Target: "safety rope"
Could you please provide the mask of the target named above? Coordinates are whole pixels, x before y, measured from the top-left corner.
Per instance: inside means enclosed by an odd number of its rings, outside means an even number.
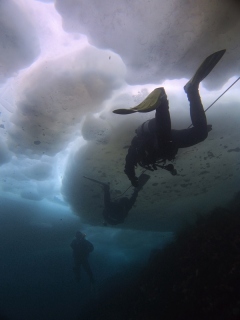
[[[113,201],[122,196],[133,186],[131,184],[123,193],[118,196],[116,196],[113,200]],[[145,173],[147,170],[144,170],[141,174],[141,175]]]
[[[131,184],[124,192],[114,198],[113,197],[113,201],[119,198],[120,197],[122,197],[132,186]]]
[[[239,77],[224,91],[208,108],[207,107],[204,111],[206,114],[206,111],[210,109],[224,94],[238,81],[239,81],[240,77]],[[188,128],[192,127],[192,124],[188,127]]]

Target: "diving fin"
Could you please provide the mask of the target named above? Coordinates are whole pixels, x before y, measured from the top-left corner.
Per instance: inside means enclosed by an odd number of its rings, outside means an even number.
[[[159,99],[160,99],[167,96],[163,87],[159,87],[159,88],[154,89],[140,104],[132,108],[128,109],[119,109],[113,110],[113,113],[118,114],[122,114],[120,115],[135,113],[135,112],[146,113],[155,110],[159,104]]]
[[[150,176],[146,174],[143,173],[139,176],[138,181],[138,188],[139,190],[142,189],[142,188],[147,182],[150,178]]]
[[[184,87],[184,92],[185,90],[186,94],[190,87],[197,86],[198,86],[201,81],[209,74],[220,60],[225,53],[226,51],[225,49],[216,52],[208,56],[202,63],[197,70],[194,75],[187,83]]]
[[[122,108],[124,109],[119,109],[113,110],[113,113],[120,114],[122,115],[135,113],[137,111],[130,109],[126,109]]]

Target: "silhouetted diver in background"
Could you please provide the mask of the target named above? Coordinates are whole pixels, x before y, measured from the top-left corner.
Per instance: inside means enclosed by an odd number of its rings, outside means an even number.
[[[118,114],[127,114],[137,112],[148,112],[156,109],[155,117],[143,123],[136,131],[136,135],[133,139],[127,153],[124,171],[134,187],[138,187],[138,179],[135,174],[135,166],[139,165],[146,169],[153,171],[160,167],[169,171],[175,176],[177,173],[172,164],[165,166],[165,162],[173,160],[177,153],[179,148],[183,148],[190,147],[206,139],[208,135],[208,132],[212,130],[212,126],[207,124],[206,117],[198,90],[200,82],[207,76],[222,57],[226,50],[222,50],[212,54],[205,59],[192,78],[184,87],[186,93],[190,104],[190,114],[193,127],[181,130],[177,130],[171,129],[171,121],[169,111],[169,106],[166,93],[163,87],[155,89],[142,103],[135,107],[130,109],[120,109],[112,111]]]
[[[141,189],[146,183],[150,177],[150,176],[143,173],[142,173],[139,178],[139,184],[138,188],[135,188],[133,193],[131,197],[130,198],[126,197],[116,198],[118,199],[112,200],[111,201],[110,188],[109,184],[101,182],[97,180],[89,178],[84,176],[84,178],[97,183],[101,185],[103,189],[104,193],[104,208],[102,212],[102,213],[104,220],[104,225],[110,224],[111,225],[116,225],[124,222],[124,221],[128,215],[129,211],[131,210],[135,203],[137,199],[138,193]]]
[[[90,279],[91,283],[94,283],[93,273],[89,264],[88,257],[90,253],[94,250],[94,248],[91,242],[85,239],[86,235],[83,233],[79,231],[77,231],[75,237],[75,238],[71,243],[71,247],[73,250],[74,268],[73,268],[76,278],[77,281],[80,281],[81,277],[81,267],[84,267],[83,268],[88,275]]]

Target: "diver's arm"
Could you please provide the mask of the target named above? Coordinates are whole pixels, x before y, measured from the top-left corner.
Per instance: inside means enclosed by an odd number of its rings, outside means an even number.
[[[115,214],[117,210],[116,209],[116,208],[113,203],[112,207],[106,208],[104,208],[102,213],[104,220],[104,222],[105,224],[116,225],[123,222],[123,219],[121,219],[121,216],[119,217]]]
[[[111,202],[110,192],[110,188],[109,185],[105,184],[103,187],[104,195],[104,204],[105,208],[108,208],[110,206]]]
[[[135,188],[133,193],[131,197],[129,199],[125,199],[128,201],[125,201],[125,207],[127,212],[129,212],[131,210],[135,203],[137,199],[139,189],[138,191],[138,188]]]
[[[131,145],[128,150],[128,152],[125,159],[125,169],[124,171],[125,173],[128,177],[134,187],[137,187],[138,185],[138,179],[135,174],[135,167],[137,164],[137,150],[135,140],[138,138],[134,137],[132,141]]]
[[[70,245],[73,250],[76,248],[76,240],[74,239],[71,243]]]

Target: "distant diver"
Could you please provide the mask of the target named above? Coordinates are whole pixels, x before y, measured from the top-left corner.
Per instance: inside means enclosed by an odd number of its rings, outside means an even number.
[[[85,238],[86,236],[85,234],[79,231],[77,231],[75,237],[75,238],[71,243],[71,247],[73,250],[74,268],[73,268],[77,282],[81,280],[81,267],[83,268],[88,275],[91,282],[92,283],[94,283],[94,280],[93,273],[90,266],[88,259],[89,254],[94,250],[94,247],[92,243]]]
[[[89,178],[84,176],[84,178],[97,183],[101,185],[103,189],[104,195],[104,208],[102,212],[102,213],[104,220],[103,224],[105,225],[109,224],[112,225],[116,225],[124,222],[130,210],[131,210],[135,203],[137,199],[138,193],[146,183],[150,177],[150,176],[143,173],[139,176],[139,181],[138,188],[135,188],[131,197],[130,198],[124,197],[119,198],[114,200],[111,200],[110,192],[110,188],[109,184],[101,182],[97,180]]]
[[[212,126],[207,124],[206,117],[198,90],[200,82],[208,75],[223,56],[226,50],[222,50],[212,54],[206,58],[197,70],[193,77],[188,81],[184,88],[190,104],[190,114],[193,127],[181,130],[177,130],[171,129],[171,121],[169,111],[169,106],[166,93],[163,87],[157,88],[152,92],[148,96],[144,101],[134,108],[128,109],[120,109],[112,111],[118,114],[128,114],[138,112],[148,112],[156,109],[155,117],[145,122],[136,129],[136,135],[132,140],[126,156],[125,168],[124,172],[128,177],[134,187],[138,187],[138,179],[135,174],[135,167],[139,165],[144,168],[152,171],[160,167],[169,171],[172,175],[176,175],[177,172],[172,164],[165,165],[166,161],[170,161],[174,160],[179,148],[186,148],[197,144],[205,140],[208,136],[208,132],[212,130]]]

